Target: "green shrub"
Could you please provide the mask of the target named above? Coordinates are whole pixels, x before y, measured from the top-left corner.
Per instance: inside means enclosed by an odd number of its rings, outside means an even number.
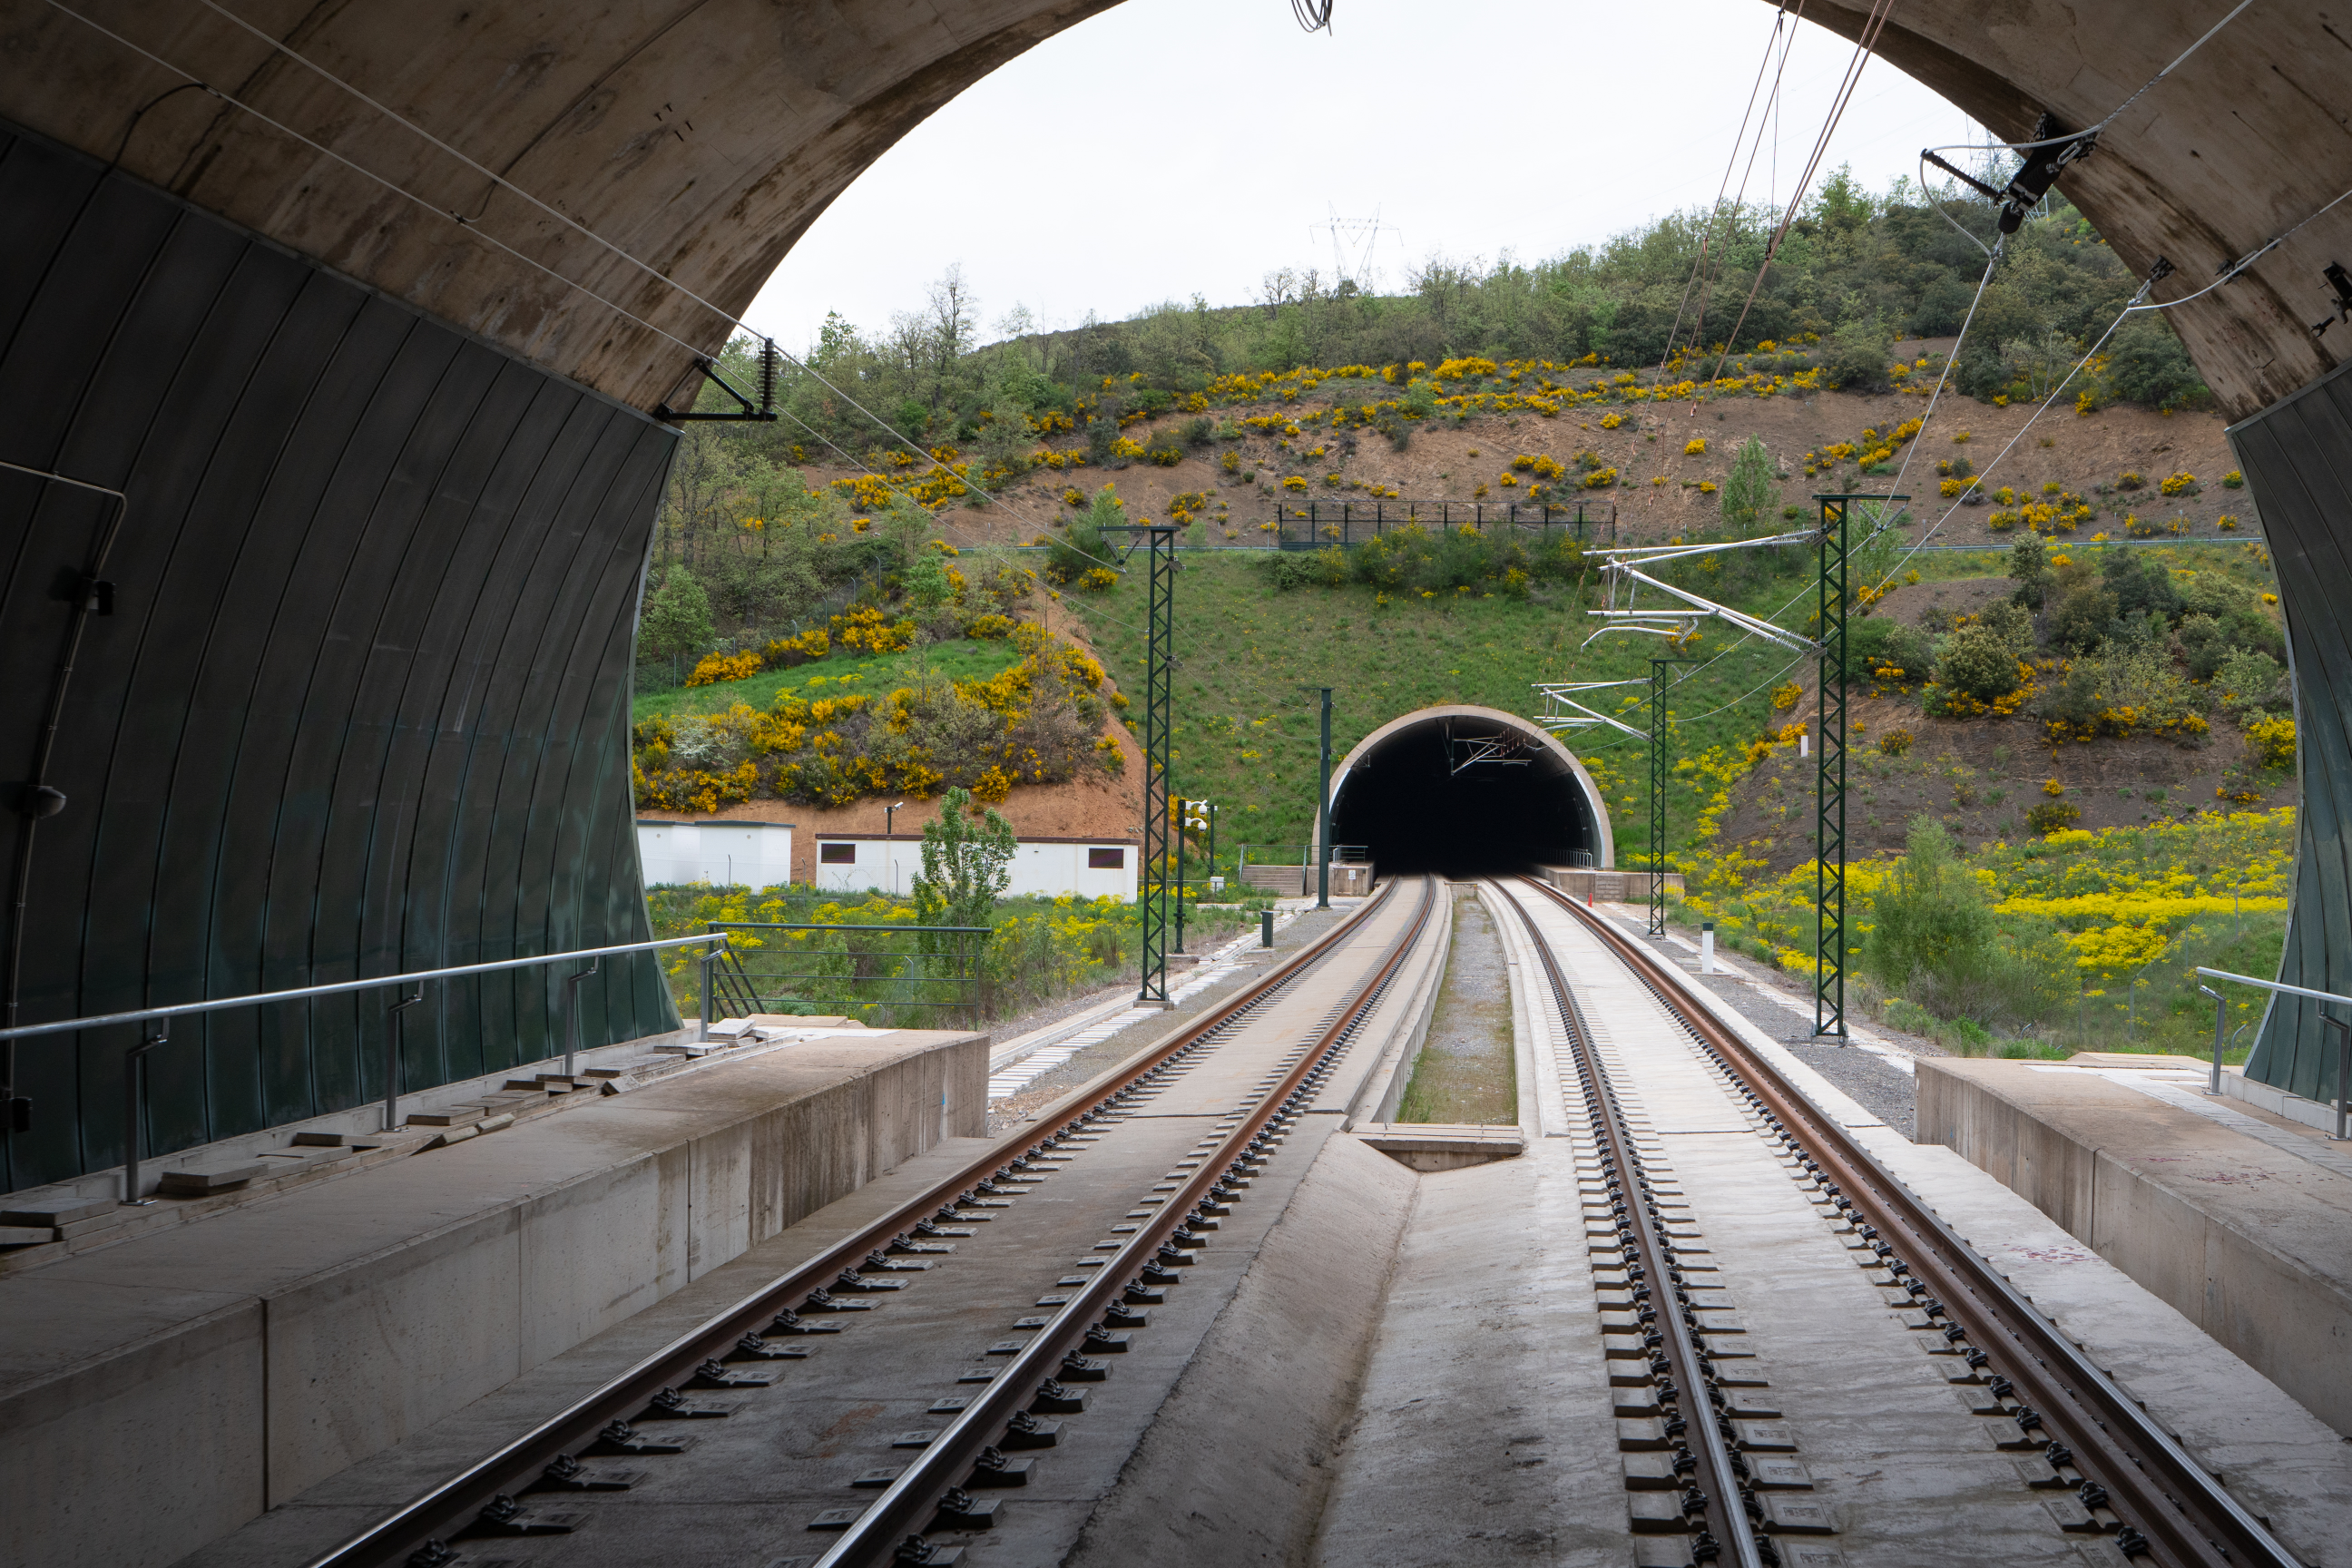
[[[1969,1018],[1988,1026],[2036,1016],[2053,984],[2045,966],[2035,954],[2016,952],[2005,946],[1984,885],[1974,871],[1960,862],[1950,837],[1937,820],[1922,815],[1909,827],[1906,854],[1876,892],[1863,956],[1863,969],[1885,992],[1898,993],[1944,1018]]]
[[[2027,826],[2037,836],[2045,836],[2069,826],[2081,818],[2080,809],[2062,801],[2050,801],[2030,808],[2026,815]]]
[[[714,634],[711,608],[704,589],[682,563],[667,568],[660,585],[647,601],[639,627],[640,650],[649,654],[683,656],[698,654],[709,646]]]
[[[2290,706],[2286,669],[2266,653],[2233,649],[2221,659],[2210,682],[2220,695],[2224,712],[2242,723],[2258,712],[2286,711]]]
[[[2066,593],[2051,614],[2050,626],[2051,638],[2059,647],[2079,654],[2088,654],[2108,637],[2116,616],[2116,597],[2109,588],[2086,583]]]
[[[2133,317],[2116,334],[2108,349],[2107,385],[2117,397],[2166,410],[2200,405],[2210,401],[2210,395],[2176,332],[2161,317],[2145,314]]]
[[[1762,442],[1752,436],[1740,445],[1722,488],[1720,506],[1724,524],[1739,536],[1751,532],[1769,517],[1770,508],[1780,500],[1777,470]]]
[[[1991,626],[1969,624],[1952,633],[1947,639],[1936,666],[1936,679],[1940,685],[1986,703],[2015,692],[2020,684],[2017,657],[2009,643]]]
[[[2220,622],[2210,614],[2192,613],[2183,616],[2174,634],[2174,646],[2193,680],[2211,681],[2231,650]]]
[[[1853,322],[1839,328],[1828,342],[1823,378],[1830,385],[1852,392],[1881,392],[1889,386],[1888,368],[1893,351],[1893,335],[1875,321]]]

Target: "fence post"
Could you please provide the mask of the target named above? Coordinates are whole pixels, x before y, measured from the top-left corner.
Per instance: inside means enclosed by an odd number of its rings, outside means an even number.
[[[421,1003],[424,994],[421,982],[417,993],[406,997],[396,996],[385,1008],[384,1106],[383,1131],[388,1134],[398,1126],[397,1102],[404,1053],[404,1014],[407,1008]]]
[[[566,1047],[563,1057],[562,1071],[566,1078],[574,1077],[576,1070],[576,1059],[580,1046],[579,985],[597,973],[602,960],[593,958],[590,966],[586,970],[566,978],[567,1000]]]
[[[150,1206],[154,1201],[139,1196],[139,1175],[141,1132],[141,1088],[146,1054],[168,1041],[169,1019],[159,1020],[156,1033],[125,1052],[125,1152],[122,1206]]]
[[[2352,1079],[2352,1023],[2328,1016],[2324,1011],[2326,1004],[2322,1003],[2319,1016],[2323,1026],[2336,1029],[2339,1036],[2339,1053],[2336,1089],[2336,1114],[2335,1138],[2339,1142],[2346,1140],[2347,1117],[2347,1079]]]
[[[712,966],[716,953],[716,946],[707,946],[699,958],[698,1012],[696,1044],[706,1044],[709,1039],[713,1009],[713,990]]]

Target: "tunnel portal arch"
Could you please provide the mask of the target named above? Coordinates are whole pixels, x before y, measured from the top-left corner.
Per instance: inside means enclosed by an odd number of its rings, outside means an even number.
[[[1334,846],[1362,846],[1381,872],[1433,870],[1456,874],[1508,869],[1533,864],[1613,866],[1613,834],[1605,799],[1581,763],[1554,736],[1526,718],[1478,705],[1439,705],[1398,716],[1363,737],[1334,771],[1330,811]]]

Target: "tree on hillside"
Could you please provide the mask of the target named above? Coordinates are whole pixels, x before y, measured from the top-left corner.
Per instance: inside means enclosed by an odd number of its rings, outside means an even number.
[[[1010,885],[1010,865],[1017,849],[1011,824],[991,806],[974,816],[971,793],[958,786],[947,790],[940,816],[923,827],[920,872],[912,882],[918,922],[934,926],[991,927],[994,904]]]
[[[660,585],[646,604],[639,629],[639,651],[657,656],[693,656],[704,651],[714,636],[710,605],[704,589],[683,563],[670,566]]]
[[[1748,535],[1771,517],[1780,499],[1777,469],[1760,438],[1750,437],[1739,447],[1721,492],[1721,511],[1725,523],[1741,536]]]

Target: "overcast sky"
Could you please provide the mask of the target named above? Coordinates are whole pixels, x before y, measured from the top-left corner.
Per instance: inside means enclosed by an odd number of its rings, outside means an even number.
[[[1762,0],[1682,0],[1672,6],[1574,0],[1338,0],[1334,34],[1306,36],[1283,0],[1130,0],[1034,47],[949,103],[878,160],[808,231],[747,312],[751,324],[797,351],[831,310],[871,331],[921,301],[927,283],[960,261],[991,331],[1018,303],[1045,327],[1129,316],[1150,303],[1202,292],[1213,306],[1244,303],[1273,268],[1335,269],[1330,219],[1381,221],[1370,261],[1387,288],[1427,257],[1540,259],[1715,197],[1776,15]],[[1959,110],[1883,61],[1871,62],[1823,164],[1847,163],[1873,189],[1912,174],[1920,146],[1983,137]],[[1755,163],[1749,195],[1783,201],[1805,162],[1853,46],[1819,27],[1798,24],[1776,127]],[[1363,232],[1348,237],[1360,266]]]

